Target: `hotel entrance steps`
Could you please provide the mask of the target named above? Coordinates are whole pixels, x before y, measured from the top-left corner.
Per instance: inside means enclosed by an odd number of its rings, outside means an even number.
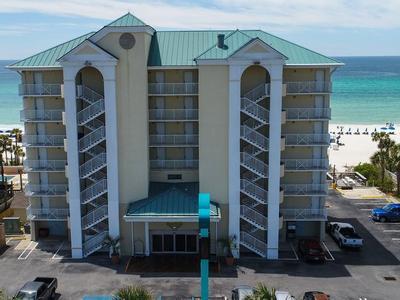
[[[92,201],[107,193],[107,179],[103,179],[93,184],[81,192],[81,204],[87,204]]]
[[[92,227],[108,218],[108,205],[104,205],[94,209],[82,217],[82,230],[86,230]]]
[[[83,256],[86,257],[95,252],[103,248],[104,246],[104,241],[108,235],[108,231],[104,231],[95,235],[84,242],[82,246],[83,250]]]
[[[250,250],[264,258],[266,257],[267,245],[266,243],[258,239],[249,233],[244,231],[240,231],[240,244]]]
[[[107,165],[107,157],[106,153],[101,153],[96,156],[90,159],[80,166],[80,178],[83,179],[87,178],[103,168]]]

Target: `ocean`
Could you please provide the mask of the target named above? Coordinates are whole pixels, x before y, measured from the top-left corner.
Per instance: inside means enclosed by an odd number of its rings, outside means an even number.
[[[389,121],[400,125],[400,57],[338,57],[337,59],[347,64],[333,72],[333,94],[331,99],[332,115],[331,123],[338,124],[384,124]],[[19,112],[22,108],[22,99],[18,95],[18,85],[21,77],[17,73],[4,68],[14,61],[10,61],[0,60],[0,129],[8,129],[16,126],[23,127],[19,120]]]

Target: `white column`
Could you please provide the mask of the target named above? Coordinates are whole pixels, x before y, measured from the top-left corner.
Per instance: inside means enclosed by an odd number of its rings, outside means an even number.
[[[65,107],[66,125],[67,147],[68,177],[68,198],[70,214],[71,247],[72,257],[75,258],[82,258],[82,237],[81,214],[80,191],[79,168],[78,136],[77,131],[77,110],[75,90],[75,76],[78,70],[74,67],[64,67],[64,95]]]
[[[118,135],[116,90],[115,73],[115,66],[98,67],[101,71],[104,79],[105,118],[106,134],[106,140],[107,172],[108,205],[108,212],[109,234],[113,237],[117,237],[120,235],[119,212],[119,189],[118,185],[119,181],[118,174]]]
[[[145,256],[149,256],[150,252],[149,237],[149,223],[147,222],[145,222],[144,225],[145,244]]]
[[[270,122],[269,129],[269,167],[268,190],[268,218],[267,259],[278,259],[279,231],[279,205],[280,183],[280,179],[281,135],[281,121],[282,99],[282,65],[277,65],[270,68],[271,85],[270,104],[270,114],[269,118]]]
[[[229,188],[229,235],[231,236],[235,235],[237,241],[240,241],[240,90],[241,66],[230,65],[229,70],[229,141],[228,162],[229,180],[228,184]],[[239,250],[238,255],[239,257]]]

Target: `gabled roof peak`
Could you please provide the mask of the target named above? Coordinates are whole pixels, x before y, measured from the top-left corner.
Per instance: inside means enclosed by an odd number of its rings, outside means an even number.
[[[148,25],[135,16],[130,12],[129,12],[124,15],[118,18],[107,25],[105,26],[108,27],[116,27],[135,26],[144,26]]]

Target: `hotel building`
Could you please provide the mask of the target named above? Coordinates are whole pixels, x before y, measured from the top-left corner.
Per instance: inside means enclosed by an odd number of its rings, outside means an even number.
[[[130,13],[95,31],[44,51],[9,66],[21,74],[20,94],[23,98],[21,120],[26,125],[23,143],[27,153],[24,167],[29,179],[25,194],[31,199],[28,214],[31,221],[32,239],[39,239],[43,235],[62,236],[70,242],[72,258],[82,258],[103,250],[103,241],[106,236],[121,237],[121,254],[126,255],[151,255],[155,253],[198,253],[198,192],[211,194],[211,253],[220,252],[220,239],[232,238],[234,256],[256,255],[266,259],[278,259],[280,244],[291,238],[312,236],[323,239],[326,218],[325,199],[327,194],[326,173],[328,166],[327,148],[329,144],[328,124],[330,117],[331,74],[342,63],[260,30],[157,31]]]

